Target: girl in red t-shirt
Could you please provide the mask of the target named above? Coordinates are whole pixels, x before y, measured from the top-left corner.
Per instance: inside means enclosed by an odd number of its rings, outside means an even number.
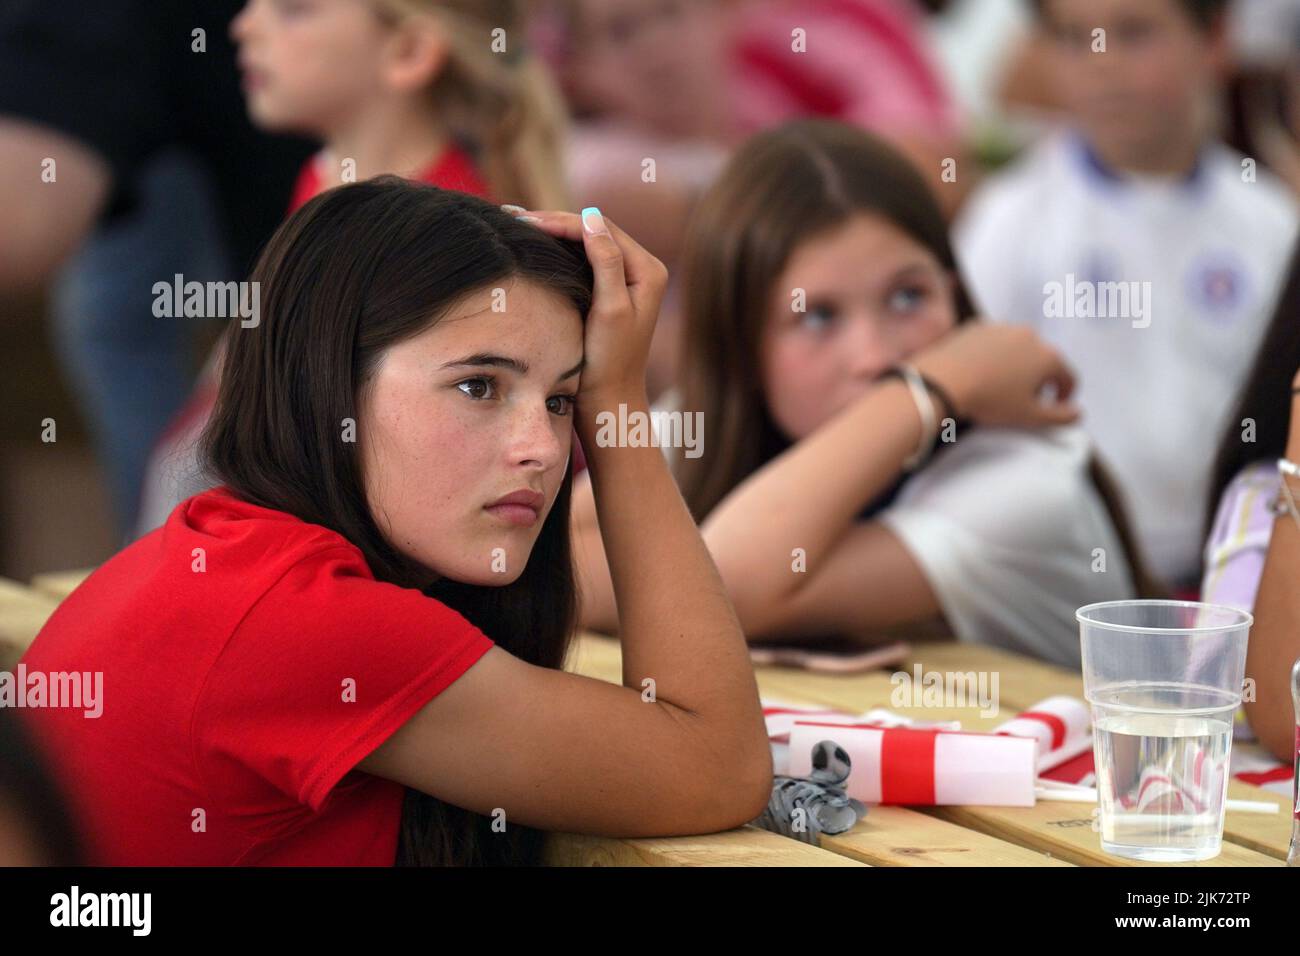
[[[718,831],[756,819],[770,797],[772,760],[746,644],[705,547],[657,448],[596,443],[602,415],[622,406],[648,415],[644,367],[667,276],[662,265],[598,212],[530,212],[526,222],[476,197],[385,177],[326,192],[303,206],[273,236],[252,276],[261,286],[261,323],[233,331],[215,412],[202,442],[203,462],[222,484],[182,503],[165,524],[104,563],[55,611],[18,666],[27,674],[96,674],[96,707],[48,706],[24,710],[79,818],[92,864],[343,864],[539,862],[542,830],[643,837]],[[568,531],[574,424],[589,448],[594,488],[622,617],[622,686],[561,671],[575,623],[576,597]]]
[[[291,212],[324,189],[382,174],[395,174],[439,186],[534,208],[569,208],[559,153],[565,108],[542,63],[522,45],[525,29],[522,5],[514,0],[250,0],[232,23],[250,116],[263,129],[320,138],[324,148],[303,166],[290,201]],[[177,503],[211,484],[195,458],[194,444],[213,408],[224,347],[218,343],[201,372],[193,393],[161,437],[148,466],[137,525],[139,535],[159,526]]]
[[[387,173],[536,208],[568,207],[559,153],[564,115],[563,103],[543,64],[524,46],[525,22],[522,2],[515,0],[251,0],[232,23],[250,116],[263,129],[319,137],[325,148],[305,166],[296,187],[291,208],[296,208],[324,188]]]

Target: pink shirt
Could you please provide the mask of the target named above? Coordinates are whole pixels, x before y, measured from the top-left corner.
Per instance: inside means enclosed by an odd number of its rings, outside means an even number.
[[[820,116],[842,120],[885,135],[913,135],[941,140],[957,133],[956,108],[925,46],[920,15],[911,2],[896,0],[765,0],[747,7],[736,34],[734,50],[737,91],[736,109],[740,126],[747,131],[761,130],[801,116]],[[804,53],[794,50],[796,28],[802,30]]]

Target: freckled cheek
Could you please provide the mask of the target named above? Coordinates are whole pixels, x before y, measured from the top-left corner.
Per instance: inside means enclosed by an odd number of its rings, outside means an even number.
[[[560,451],[556,464],[546,471],[544,481],[544,490],[548,503],[553,503],[555,497],[567,471],[572,468],[572,461],[575,450],[575,441],[573,435],[574,419],[570,416],[556,420],[560,423],[556,428],[556,438]]]
[[[425,525],[424,530],[457,522],[482,489],[487,472],[483,459],[485,444],[482,426],[475,427],[473,416],[461,412],[452,404],[435,401],[422,391],[393,388],[377,411],[364,455],[372,468],[378,468],[384,476],[379,484],[393,513],[401,512],[404,522]]]
[[[494,446],[490,431],[471,414],[443,410],[429,415],[415,440],[415,451],[419,464],[420,479],[439,501],[446,503],[472,503],[484,490],[492,487],[492,475]]]

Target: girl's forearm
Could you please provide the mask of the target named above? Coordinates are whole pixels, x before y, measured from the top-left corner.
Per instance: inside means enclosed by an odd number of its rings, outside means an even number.
[[[1295,743],[1295,719],[1290,690],[1290,670],[1300,653],[1300,590],[1294,585],[1300,570],[1300,529],[1291,515],[1284,515],[1274,520],[1263,571],[1254,607],[1254,621],[1248,641],[1246,676],[1255,680],[1256,700],[1246,705],[1252,729],[1263,744],[1281,758],[1292,760]],[[1285,454],[1291,461],[1300,461],[1300,435],[1292,435]],[[1292,488],[1299,484],[1292,479]]]
[[[795,548],[801,549],[810,565],[828,554],[865,506],[898,479],[904,461],[916,449],[921,433],[921,419],[904,382],[890,379],[874,387],[870,393],[741,483],[713,511],[703,525],[703,533],[743,622],[761,620],[767,607],[786,599],[809,580],[807,575],[790,573]]]
[[[655,695],[695,714],[724,708],[730,719],[762,725],[756,686],[745,640],[716,569],[658,447],[603,447],[597,443],[596,410],[612,411],[626,403],[629,416],[641,411],[648,416],[649,404],[643,393],[588,401],[593,413],[579,416],[579,433],[588,462],[604,548],[617,602],[625,684],[645,691],[645,679],[653,679]]]

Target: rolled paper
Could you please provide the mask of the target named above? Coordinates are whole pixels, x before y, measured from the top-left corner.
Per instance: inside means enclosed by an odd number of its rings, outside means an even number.
[[[852,768],[846,788],[849,795],[868,804],[1034,806],[1037,746],[1034,738],[930,729],[876,727],[866,724],[847,725],[809,720],[797,720],[790,734],[790,775],[799,776],[809,773],[811,748],[821,740],[832,740],[848,754]]]
[[[795,721],[801,719],[811,719],[835,723],[856,723],[860,720],[853,715],[839,711],[772,702],[763,700],[763,711],[770,741],[774,743],[785,743],[789,741],[790,731]]]
[[[959,730],[961,724],[957,721],[924,722],[881,708],[874,708],[863,713],[856,715],[842,711],[804,706],[764,699],[762,705],[769,738],[772,743],[788,743],[791,728],[797,720],[812,720],[839,725],[866,725],[884,727],[930,727]]]
[[[1040,772],[1051,769],[1091,749],[1093,742],[1090,724],[1090,712],[1086,701],[1063,695],[1057,695],[1044,700],[993,730],[994,734],[1033,738],[1039,743],[1038,768]]]

